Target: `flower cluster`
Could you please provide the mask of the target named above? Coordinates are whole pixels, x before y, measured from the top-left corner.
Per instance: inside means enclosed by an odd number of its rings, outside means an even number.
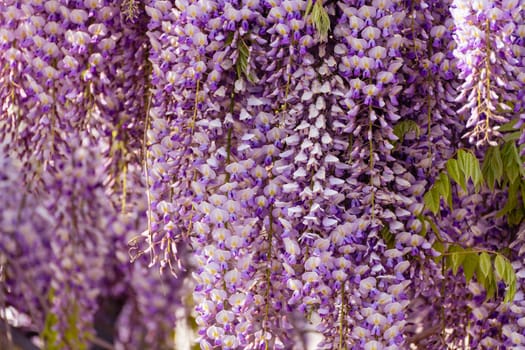
[[[523,3],[514,0],[494,1],[453,1],[451,12],[456,27],[455,36],[457,47],[454,52],[459,61],[458,66],[461,72],[458,77],[464,79],[458,99],[464,106],[457,111],[461,115],[468,114],[466,126],[473,129],[464,135],[471,143],[482,144],[488,143],[497,145],[497,137],[502,136],[498,131],[499,127],[511,120],[510,116],[522,109],[523,73],[523,46],[519,44],[521,39],[519,31],[523,23]]]
[[[2,125],[2,139],[9,135],[10,149],[26,162],[24,175],[27,183],[35,183],[47,170],[55,168],[56,157],[66,157],[70,152],[69,139],[78,137],[76,133],[81,130],[86,132],[85,136],[101,139],[105,138],[110,144],[135,142],[127,147],[121,147],[131,151],[141,143],[135,132],[141,126],[140,115],[143,111],[145,83],[145,35],[140,33],[142,26],[125,22],[121,17],[116,1],[85,0],[67,4],[56,1],[41,2],[25,1],[3,1],[0,5],[1,12],[0,45],[2,49],[1,64],[1,89],[2,105],[0,118],[7,121]]]
[[[137,213],[145,210],[143,186],[128,174],[128,180],[133,189],[128,194],[128,212],[120,213],[120,205],[108,195],[103,183],[107,177],[106,168],[97,153],[102,153],[93,145],[79,144],[71,158],[56,165],[61,169],[60,175],[47,174],[42,180],[46,187],[40,189],[41,193],[30,193],[18,175],[22,168],[21,163],[2,155],[0,159],[1,164],[0,181],[2,212],[0,219],[2,234],[0,238],[0,258],[4,267],[5,286],[2,290],[2,302],[31,317],[30,329],[41,334],[47,347],[60,346],[75,349],[83,348],[98,334],[111,334],[118,349],[149,347],[154,348],[172,342],[171,330],[175,321],[175,313],[183,296],[177,293],[168,293],[161,288],[183,290],[180,286],[182,279],[162,278],[147,269],[147,261],[141,260],[130,266],[126,243],[146,224]],[[102,331],[97,327],[108,322],[115,323]],[[118,309],[110,313],[104,308],[108,305]]]
[[[14,240],[0,238],[0,263],[8,266],[10,289],[8,303],[31,315],[46,341],[74,349],[72,330],[86,343],[104,298],[126,298],[116,322],[119,348],[142,348],[169,344],[170,328],[183,317],[181,299],[191,306],[201,349],[300,349],[304,323],[314,319],[322,339],[320,349],[400,349],[414,345],[432,349],[468,343],[472,347],[518,347],[525,344],[523,290],[517,288],[513,302],[501,303],[503,295],[523,283],[523,200],[525,173],[519,147],[525,139],[524,4],[518,0],[327,1],[273,0],[22,1],[0,0],[0,128],[6,140],[5,150],[21,161],[22,184],[34,190],[0,215],[0,222]],[[30,302],[21,291],[31,277],[46,295]],[[474,274],[454,248],[476,259],[488,256],[490,268],[480,264]],[[131,236],[133,265],[127,265],[123,243]],[[145,267],[157,264],[175,276],[151,274]],[[40,265],[45,251],[51,259],[48,267]],[[189,285],[193,289],[192,298],[183,298]],[[17,269],[29,271],[15,279]],[[7,183],[18,181],[9,174]]]

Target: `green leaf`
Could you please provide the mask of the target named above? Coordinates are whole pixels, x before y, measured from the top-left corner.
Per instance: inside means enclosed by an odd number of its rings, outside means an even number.
[[[237,75],[239,79],[244,75],[247,79],[249,81],[253,83],[255,80],[253,74],[248,73],[249,63],[248,65],[250,54],[250,50],[248,45],[244,39],[240,38],[237,43],[238,56],[235,64],[236,68]]]
[[[509,154],[511,158],[514,163],[518,167],[520,175],[524,175],[524,171],[522,162],[519,153],[518,149],[515,142],[509,142],[510,154]]]
[[[405,135],[409,133],[410,132],[414,132],[418,139],[421,133],[421,130],[418,124],[415,122],[411,120],[404,120],[399,122],[395,125],[393,129],[393,133],[399,138],[400,142],[403,142]]]
[[[395,237],[390,231],[386,225],[381,229],[380,233],[388,249],[391,249],[395,247]]]
[[[518,192],[520,183],[518,182],[512,182],[509,187],[507,198],[507,201],[504,207],[497,213],[496,217],[501,217],[512,211],[517,207],[518,203]]]
[[[488,300],[492,299],[495,295],[497,288],[496,282],[494,278],[492,273],[491,272],[485,281],[486,296],[486,300]]]
[[[514,296],[516,295],[516,273],[513,268],[512,265],[508,259],[505,259],[505,274],[504,272],[503,280],[507,286],[507,290],[505,296],[504,302],[508,303],[514,300]]]
[[[44,344],[45,349],[50,350],[59,350],[58,337],[58,332],[55,328],[55,326],[58,322],[58,316],[52,312],[46,313],[45,319],[44,328],[41,334],[42,339],[45,345]],[[47,298],[50,304],[53,303],[55,293],[53,288],[51,288],[48,293]]]
[[[519,206],[512,211],[507,215],[507,221],[508,225],[512,226],[516,226],[522,223],[523,220],[525,216],[525,211],[523,207]]]
[[[455,247],[454,252],[450,255],[451,259],[451,265],[453,273],[455,276],[457,273],[459,268],[462,264],[466,256],[466,254],[464,254],[464,250],[462,247],[456,246],[452,246],[451,249]]]
[[[50,350],[59,350],[58,337],[58,331],[53,328],[58,322],[58,317],[56,314],[49,312],[46,316],[45,320],[44,329],[41,335],[45,345],[45,349]]]
[[[477,187],[482,183],[483,178],[478,159],[476,157],[473,153],[460,149],[457,156],[459,169],[464,175],[466,182],[471,178],[473,185]]]
[[[520,186],[521,198],[524,205],[525,207],[525,181],[520,181]]]
[[[435,242],[432,247],[435,250],[441,254],[433,258],[434,262],[439,264],[444,258],[446,262],[446,257],[443,256],[444,250],[445,252],[445,248],[444,244],[439,241],[435,241]]]
[[[508,142],[503,145],[501,152],[504,170],[504,174],[509,183],[514,183],[520,175],[524,176],[524,171],[519,154],[518,150],[514,142]]]
[[[513,165],[509,165],[509,166],[505,168],[505,173],[508,180],[511,184],[516,182],[517,179],[519,175],[519,168]]]
[[[514,269],[512,265],[509,260],[505,259],[504,264],[505,264],[504,271],[503,279],[506,284],[509,285],[513,282],[516,282],[516,277]]]
[[[478,190],[480,185],[481,185],[483,181],[483,177],[479,161],[475,155],[471,153],[468,154],[470,154],[470,158],[469,165],[471,168],[471,177],[474,185]]]
[[[505,259],[499,254],[497,254],[494,261],[494,265],[497,276],[498,277],[501,279],[504,279],[505,273],[506,264],[505,263]]]
[[[462,149],[460,149],[459,151],[458,149],[457,157],[456,157],[458,162],[459,168],[466,178],[470,177],[469,162],[468,152]]]
[[[514,119],[502,125],[498,131],[501,132],[507,132],[516,130],[515,124],[517,123],[517,119]],[[507,101],[507,103],[513,110],[514,108],[514,106],[512,102],[511,101]]]
[[[508,303],[513,301],[515,296],[517,287],[516,286],[516,281],[512,282],[514,283],[509,284],[507,288],[506,293],[504,300],[505,303]]]
[[[522,132],[520,131],[516,131],[514,132],[505,134],[503,139],[507,142],[514,142],[518,140],[521,136]]]
[[[500,184],[502,179],[503,173],[503,164],[502,160],[499,146],[493,146],[488,148],[482,167],[482,173],[490,189],[493,191],[496,183]]]
[[[416,216],[417,218],[421,223],[421,230],[419,233],[420,236],[425,237],[426,237],[427,233],[427,225],[425,219],[426,218],[422,215],[420,214]]]
[[[505,269],[504,267],[505,272],[503,278],[503,279],[507,286],[506,294],[504,300],[504,302],[508,303],[513,301],[516,293],[517,288],[516,283],[516,275],[513,267],[509,260],[505,259]]]
[[[440,175],[439,179],[440,187],[440,193],[443,197],[445,201],[449,206],[451,209],[452,207],[452,195],[450,181],[448,176],[443,172],[441,172]]]
[[[308,0],[307,3],[305,13],[305,17],[309,15],[312,9],[312,0]]]
[[[485,277],[488,277],[491,272],[491,260],[490,256],[486,252],[482,252],[480,255],[479,260],[480,260],[479,263],[480,270]]]
[[[486,276],[482,267],[482,255],[484,254],[488,257],[490,265],[490,256],[486,253],[480,253],[480,263],[477,268],[476,273],[477,280],[484,288],[486,292],[486,300],[490,299],[494,296],[496,289],[496,285],[492,269],[489,265],[488,274],[487,272]]]
[[[481,268],[479,261],[479,255],[478,257],[478,265],[476,269],[476,278],[479,284],[481,284],[482,286],[486,286],[485,285],[486,276],[482,273]]]
[[[439,240],[443,240],[440,234],[440,232],[436,224],[431,220],[427,218],[426,220],[429,224],[433,232],[435,233]]]
[[[444,244],[439,241],[435,241],[433,245],[433,249],[442,254],[444,253],[445,249]]]
[[[465,277],[466,283],[468,284],[472,278],[478,266],[479,262],[479,257],[477,253],[467,253],[463,261],[463,269]]]
[[[227,37],[225,41],[225,46],[229,46],[233,41],[234,37],[234,32],[230,32]]]
[[[449,159],[446,164],[448,175],[457,183],[458,183],[465,192],[467,191],[465,178],[463,173],[460,168],[458,161],[455,159]]]
[[[325,41],[327,39],[328,33],[330,29],[330,19],[328,14],[324,8],[321,1],[316,1],[312,8],[311,13],[312,22],[314,26],[320,37],[321,41]]]
[[[433,186],[424,196],[424,202],[428,209],[435,215],[438,213],[440,206],[440,196],[438,190]]]

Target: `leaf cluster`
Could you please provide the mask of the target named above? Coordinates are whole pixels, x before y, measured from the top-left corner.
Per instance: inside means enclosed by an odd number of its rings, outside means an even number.
[[[498,212],[497,217],[501,217],[506,216],[508,224],[512,226],[519,225],[525,217],[525,209],[524,205],[525,201],[525,171],[522,158],[519,156],[519,152],[514,141],[509,141],[501,146],[491,147],[488,151],[483,165],[483,169],[486,174],[488,186],[493,190],[496,184],[502,188],[508,188],[508,194],[507,201],[504,207]]]
[[[497,217],[507,216],[508,225],[519,225],[525,216],[524,200],[525,196],[525,170],[515,140],[511,139],[502,145],[488,147],[482,167],[474,153],[460,149],[455,157],[448,160],[446,164],[446,171],[441,172],[434,183],[424,196],[425,205],[434,215],[438,214],[441,208],[441,200],[452,209],[453,203],[451,186],[452,180],[466,193],[471,185],[477,193],[484,183],[492,192],[497,188],[507,188],[508,198],[504,207],[498,212]],[[446,256],[445,265],[447,269],[451,269],[455,276],[461,266],[467,283],[475,276],[477,281],[486,289],[487,299],[493,298],[497,291],[497,282],[502,281],[506,284],[505,302],[513,301],[516,291],[516,274],[510,262],[506,257],[499,253],[477,248],[464,248],[457,244],[446,245],[437,232],[438,240],[434,245],[434,249]]]
[[[242,37],[237,42],[238,55],[235,66],[236,68],[237,76],[239,79],[244,76],[245,76],[247,80],[254,84],[255,78],[253,74],[249,70],[250,48],[247,43]]]
[[[456,158],[452,158],[447,161],[446,166],[447,171],[441,172],[433,185],[424,196],[424,202],[427,208],[435,215],[439,212],[441,206],[440,200],[442,197],[447,205],[452,208],[453,204],[452,200],[451,183],[451,179],[455,181],[466,193],[467,191],[467,184],[471,181],[477,193],[484,181],[482,171],[477,157],[471,152],[463,150],[459,150],[457,154]]]
[[[497,282],[502,281],[506,284],[506,292],[504,300],[505,303],[513,301],[516,291],[516,275],[513,267],[510,261],[502,254],[485,250],[478,250],[471,248],[465,248],[456,244],[451,244],[446,252],[442,243],[438,242],[433,247],[442,253],[446,257],[445,262],[445,267],[449,270],[451,269],[455,276],[458,272],[460,267],[462,267],[467,285],[475,275],[477,281],[483,286],[486,291],[486,300],[493,299],[497,292]]]
[[[508,196],[505,206],[498,212],[497,217],[506,216],[508,224],[512,226],[519,225],[525,217],[525,173],[524,162],[513,138],[502,145],[488,147],[481,167],[475,155],[468,151],[459,150],[456,158],[449,159],[446,164],[446,172],[441,172],[434,184],[424,196],[424,202],[427,208],[435,215],[440,211],[440,199],[443,198],[445,203],[452,207],[451,179],[460,186],[463,191],[467,193],[469,180],[473,185],[477,193],[484,183],[493,193],[496,188],[507,189]]]
[[[393,131],[394,135],[398,137],[401,143],[402,142],[407,134],[411,132],[415,132],[416,138],[419,138],[421,134],[421,130],[419,126],[415,121],[411,120],[403,120],[397,123],[396,123],[393,129]]]
[[[312,4],[312,0],[308,0],[305,13],[305,17],[311,15],[312,24],[318,33],[321,41],[326,41],[330,27],[330,20],[329,16],[324,7],[321,0],[316,0],[314,4]]]
[[[74,348],[80,350],[87,350],[87,344],[85,340],[87,334],[81,332],[78,326],[80,318],[78,305],[73,301],[66,313],[67,315],[67,327],[61,337],[59,337],[59,332],[56,326],[57,326],[59,322],[58,315],[50,311],[46,315],[44,327],[41,335],[45,345],[45,349],[50,350],[60,350],[68,348]],[[51,288],[48,294],[48,299],[51,305],[55,297],[55,292]]]

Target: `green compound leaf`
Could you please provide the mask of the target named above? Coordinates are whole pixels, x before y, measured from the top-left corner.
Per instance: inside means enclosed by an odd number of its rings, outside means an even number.
[[[433,186],[424,196],[424,202],[427,208],[435,215],[438,213],[440,206],[440,197],[439,190],[435,187]]]
[[[514,269],[512,266],[511,262],[507,259],[506,258],[504,262],[505,264],[503,279],[505,283],[510,284],[513,282],[516,282],[516,277]]]
[[[492,271],[491,266],[491,260],[490,255],[485,252],[484,252],[480,254],[480,258],[479,267],[481,272],[485,278],[489,277],[489,275]]]
[[[451,262],[451,267],[454,275],[456,275],[466,256],[462,247],[455,245],[450,247],[449,251],[451,252],[450,258]]]
[[[463,261],[463,270],[465,277],[466,283],[468,284],[472,278],[479,264],[479,257],[477,253],[467,253]]]
[[[506,267],[505,260],[499,253],[498,255],[496,255],[494,262],[495,272],[496,270],[496,275],[499,279],[503,279],[505,275],[505,271]]]
[[[452,196],[450,180],[448,176],[443,172],[440,173],[439,182],[439,187],[441,196],[443,197],[445,201],[449,206],[451,209],[452,207]]]
[[[486,300],[488,300],[492,299],[495,295],[497,287],[496,280],[495,282],[494,275],[491,273],[490,273],[485,281],[485,285],[484,286],[486,290]]]
[[[511,183],[508,190],[507,201],[504,207],[497,213],[496,217],[501,217],[511,212],[515,209],[517,208],[519,202],[518,199],[518,195],[519,187],[520,183],[516,181]]]
[[[490,256],[484,252],[480,254],[480,262],[476,271],[476,276],[477,280],[484,288],[486,292],[486,300],[490,299],[494,296],[496,289],[496,283],[494,278],[493,273],[492,267],[490,261]],[[487,258],[489,266],[487,271]]]
[[[480,186],[483,182],[484,181],[479,161],[475,155],[470,153],[470,161],[469,163],[471,171],[471,177],[474,184],[478,192]]]
[[[45,345],[44,344],[45,349],[50,350],[59,350],[60,346],[58,343],[58,332],[55,328],[55,326],[58,322],[58,316],[52,312],[46,313],[44,328],[41,334],[43,340]],[[54,298],[54,290],[55,289],[51,288],[48,293],[47,297],[49,302],[52,303]]]
[[[482,172],[480,166],[479,161],[473,153],[460,149],[458,152],[457,159],[459,170],[464,174],[465,184],[470,178],[477,190],[478,189],[483,180]]]
[[[328,14],[324,8],[321,0],[316,0],[314,5],[311,4],[311,0],[309,0],[307,4],[305,15],[311,14],[311,19],[314,27],[318,33],[321,41],[326,41],[330,27],[330,19]]]
[[[433,245],[432,248],[441,254],[443,254],[445,251],[445,247],[443,243],[438,240],[436,240]],[[439,258],[441,258],[440,256]]]
[[[380,232],[383,239],[388,249],[391,249],[395,247],[395,236],[390,232],[389,228],[385,225],[381,230]]]
[[[493,191],[496,183],[500,184],[502,180],[503,174],[503,163],[499,146],[493,146],[488,148],[482,167],[482,174],[486,181],[489,188]]]
[[[437,214],[440,208],[440,198],[442,197],[449,206],[452,207],[452,195],[450,181],[448,176],[442,171],[434,184],[424,196],[424,202],[427,208],[435,215]]]
[[[516,130],[516,124],[518,120],[516,119],[514,119],[500,126],[499,132],[510,132]],[[507,105],[512,109],[514,109],[514,103],[511,101],[506,101]]]
[[[55,327],[59,321],[58,315],[50,312],[46,315],[44,327],[41,336],[44,342],[44,349],[49,350],[60,350],[72,348],[79,350],[87,350],[88,346],[87,339],[90,335],[86,332],[82,332],[78,326],[81,321],[80,308],[75,300],[70,300],[64,310],[67,322],[67,326],[61,335],[62,340],[59,340],[59,334]],[[55,297],[55,293],[53,289],[50,289],[48,296],[49,303],[52,304]]]
[[[308,0],[306,6],[304,17],[308,16],[311,13],[313,4],[312,1],[313,0]]]
[[[507,181],[511,184],[515,182],[519,177],[525,175],[524,170],[518,150],[514,142],[508,142],[503,145],[501,152],[502,159],[504,171],[504,175]]]
[[[411,120],[404,120],[399,122],[394,126],[393,131],[394,135],[396,135],[399,139],[402,143],[407,133],[414,132],[417,138],[419,138],[421,133],[421,129],[417,123]]]
[[[67,344],[73,345],[75,349],[82,350],[87,350],[87,344],[85,339],[87,334],[82,333],[78,326],[80,321],[79,308],[77,303],[74,300],[72,303],[72,308],[68,311],[70,311],[67,318],[68,322],[68,327],[65,331],[64,336]]]
[[[504,135],[503,139],[507,142],[514,142],[519,140],[521,136],[522,132],[520,131],[516,131],[514,132],[508,133]]]
[[[250,49],[248,45],[244,39],[240,38],[237,45],[238,55],[235,66],[236,66],[237,77],[240,79],[243,76],[245,76],[247,80],[254,84],[255,80],[253,75],[249,73],[249,64],[248,64],[250,56]]]
[[[463,173],[461,169],[460,168],[459,162],[455,159],[449,159],[446,165],[448,174],[465,192],[467,191],[465,178]]]
[[[516,275],[513,267],[509,260],[505,258],[504,261],[505,266],[504,269],[503,281],[504,281],[507,287],[506,294],[504,300],[504,302],[508,303],[513,301],[516,293],[517,288],[516,283]]]
[[[457,159],[459,167],[463,174],[468,178],[470,174],[469,169],[469,167],[468,152],[462,149],[459,149],[457,155]]]
[[[234,32],[229,32],[229,33],[226,38],[224,45],[227,46],[231,45],[231,44],[233,41],[235,34],[234,36]]]
[[[58,323],[58,316],[53,313],[47,313],[45,320],[44,329],[41,335],[45,345],[45,349],[50,350],[59,350],[60,346],[58,343],[58,331],[54,330],[54,326]]]
[[[508,303],[513,301],[517,290],[516,281],[513,282],[507,286],[506,294],[504,300],[505,303]]]
[[[432,247],[442,253],[444,252],[448,253],[445,262],[446,269],[452,269],[453,274],[456,275],[461,265],[467,285],[472,279],[475,273],[478,283],[483,286],[486,292],[486,300],[492,299],[496,296],[497,288],[497,281],[503,281],[506,285],[506,292],[504,302],[511,302],[514,298],[517,290],[516,281],[516,275],[511,263],[506,257],[501,254],[494,254],[494,265],[492,265],[491,258],[491,254],[484,252],[479,253],[470,251],[470,248],[464,248],[456,244],[452,244],[449,248],[447,252],[442,243],[436,242]]]

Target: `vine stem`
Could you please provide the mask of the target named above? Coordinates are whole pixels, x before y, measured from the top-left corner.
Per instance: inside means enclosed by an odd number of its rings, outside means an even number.
[[[344,322],[346,314],[346,307],[344,294],[345,292],[345,286],[344,281],[341,286],[341,291],[340,289],[341,297],[341,309],[339,317],[339,350],[343,350],[344,348],[343,344],[344,340],[345,326]]]
[[[231,160],[231,146],[232,138],[233,126],[228,127],[227,138],[226,150],[227,154],[226,159],[226,165],[230,164]],[[230,96],[230,101],[229,110],[233,117],[235,102],[235,93],[233,90]],[[230,174],[229,172],[226,176],[226,182],[229,182],[230,178]]]
[[[193,109],[192,121],[190,122],[191,132],[192,137],[194,132],[198,111],[198,101],[199,97],[198,96],[200,92],[200,79],[198,79],[196,85],[195,99]],[[189,216],[187,235],[189,237],[191,233],[192,227],[193,212],[192,210]],[[192,181],[196,181],[197,177],[197,171],[194,166],[193,169],[193,174]]]
[[[149,237],[150,251],[150,262],[153,263],[154,259],[154,249],[152,227],[152,205],[150,185],[150,181],[148,161],[147,137],[150,121],[150,116],[149,111],[150,111],[152,95],[150,90],[149,83],[149,78],[148,80],[147,89],[146,108],[145,106],[146,113],[146,117],[144,129],[143,142],[143,150],[142,148],[143,156],[143,166],[145,174],[146,182],[146,193],[148,210],[147,221],[147,228]]]
[[[432,169],[433,155],[433,151],[431,137],[432,117],[431,103],[430,94],[428,94],[427,99],[427,137],[429,156],[430,164],[428,170]]]
[[[374,184],[374,179],[373,175],[374,171],[374,158],[373,151],[374,153],[373,142],[373,123],[370,118],[372,111],[372,106],[370,102],[368,110],[369,120],[369,129],[368,133],[369,139],[369,159],[370,177],[369,184],[373,190]],[[371,221],[373,222],[375,218],[375,193],[372,189],[371,198]]]
[[[191,127],[191,133],[193,134],[195,126],[197,116],[199,95],[200,91],[200,79],[198,79],[196,84],[195,103],[194,101],[193,115],[192,120],[190,125]]]
[[[464,247],[459,244],[456,242],[444,240],[441,236],[437,236],[439,242],[442,243],[454,245],[457,245],[464,249],[464,251],[449,252],[445,252],[441,253],[442,256],[446,256],[454,254],[460,254],[479,253],[483,253],[483,252],[495,255],[502,255],[502,254],[495,251],[489,249]]]
[[[269,316],[269,308],[270,302],[269,298],[271,282],[271,276],[273,253],[272,251],[273,247],[273,210],[274,208],[272,203],[269,209],[269,225],[268,234],[269,244],[267,253],[268,261],[268,266],[266,270],[266,279],[265,300],[266,304],[265,307],[265,311],[263,323],[263,327],[264,335],[268,332],[267,327]],[[268,340],[265,335],[265,350],[269,350],[269,345]]]
[[[445,264],[445,259],[443,256],[441,259],[441,270],[443,278],[441,282],[441,291],[440,289],[441,296],[440,317],[440,336],[443,342],[444,342],[445,327],[445,292],[446,284],[445,271],[446,273]]]
[[[126,213],[127,191],[127,175],[128,169],[127,164],[124,164],[122,171],[121,178],[122,189],[121,200],[121,213],[124,214]]]
[[[491,50],[490,39],[490,23],[488,19],[486,21],[486,39],[485,37],[487,48],[487,55],[485,58],[485,64],[486,76],[485,80],[486,88],[486,92],[487,96],[484,98],[490,98],[490,92],[491,88],[490,79],[491,72],[490,61]],[[490,128],[490,119],[489,114],[491,113],[489,108],[486,108],[485,113],[486,113],[485,128],[485,139],[488,140],[488,131]]]
[[[290,88],[292,74],[291,73],[291,68],[293,61],[293,57],[294,56],[290,55],[288,61],[288,68],[289,70],[287,78],[287,82],[285,88],[285,94],[284,103],[282,107],[282,112],[284,112],[287,110],[288,104],[288,99]]]
[[[268,234],[269,244],[267,253],[268,261],[268,265],[265,277],[266,281],[265,298],[266,303],[265,308],[263,324],[263,329],[265,346],[265,350],[269,350],[269,345],[268,340],[266,337],[267,329],[267,325],[269,317],[270,295],[271,280],[271,276],[273,253],[273,233],[274,235],[273,224],[274,219],[273,216],[273,211],[274,207],[271,203],[269,210],[269,223]],[[284,102],[277,111],[283,114],[283,116],[286,111],[288,106],[287,102],[289,94],[291,81],[291,74],[292,55],[289,56],[288,64],[290,71],[288,72],[287,81],[285,88]],[[230,134],[231,128],[228,134],[228,146],[230,146]],[[283,127],[284,123],[282,118],[280,122]],[[229,151],[228,156],[229,158]]]

